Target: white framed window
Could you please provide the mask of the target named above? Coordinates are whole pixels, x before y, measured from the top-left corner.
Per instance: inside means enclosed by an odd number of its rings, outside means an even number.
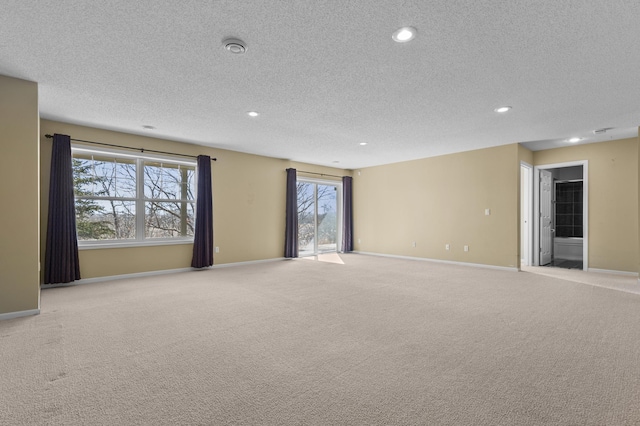
[[[72,159],[77,231],[80,248],[98,248],[120,246],[188,243],[193,242],[195,223],[196,161],[185,161],[142,154],[137,155],[123,152],[74,146],[72,150]]]

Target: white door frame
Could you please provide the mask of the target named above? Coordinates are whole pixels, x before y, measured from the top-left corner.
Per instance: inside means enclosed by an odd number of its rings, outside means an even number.
[[[540,259],[540,201],[539,197],[540,183],[540,169],[551,169],[578,166],[583,166],[583,270],[588,272],[588,234],[589,236],[588,227],[589,223],[588,216],[588,160],[582,160],[569,162],[540,165],[534,166],[534,177],[533,181],[534,185],[534,199],[533,222],[534,226],[533,231],[533,265],[539,265]]]
[[[555,225],[555,195],[553,191],[554,176],[552,171],[548,169],[539,169],[540,178],[538,183],[540,184],[538,193],[540,202],[539,216],[540,224],[539,231],[536,235],[540,238],[539,260],[538,264],[542,266],[551,264],[554,259]]]
[[[532,165],[521,160],[521,179],[523,174],[528,178],[521,182],[521,215],[520,220],[521,228],[520,237],[521,239],[520,244],[521,256],[520,254],[521,266],[524,260],[524,266],[531,266],[533,263],[532,254],[533,240],[532,242],[533,228],[532,214],[533,204],[533,165]]]
[[[337,217],[336,242],[336,252],[343,252],[342,241],[342,234],[343,222],[342,215],[343,205],[342,207],[343,199],[342,194],[343,188],[342,181],[328,180],[316,178],[301,177],[297,175],[297,181],[330,186],[334,186],[337,188],[336,193],[336,213]],[[314,253],[316,256],[318,253]],[[316,210],[317,212],[317,205]]]

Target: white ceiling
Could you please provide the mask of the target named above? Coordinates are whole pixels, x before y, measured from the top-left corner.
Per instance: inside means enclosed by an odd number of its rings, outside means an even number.
[[[640,115],[640,2],[623,0],[481,0],[387,0],[208,0],[101,0],[0,0],[0,74],[39,82],[40,111],[43,118],[348,169],[357,168],[523,141],[533,149],[565,145],[567,137],[585,137],[584,143],[613,138],[637,136]],[[418,29],[418,36],[410,43],[398,44],[390,38],[394,30],[408,24]],[[222,40],[228,37],[242,38],[248,49],[245,55],[234,55],[222,49]],[[592,130],[605,127],[615,129],[595,140]],[[510,105],[514,109],[503,116],[494,112],[496,106]],[[258,118],[248,118],[246,111],[260,111]],[[143,130],[142,125],[156,126],[156,130]]]

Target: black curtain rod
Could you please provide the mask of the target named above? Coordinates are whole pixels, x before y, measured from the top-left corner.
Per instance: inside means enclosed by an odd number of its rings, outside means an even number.
[[[305,171],[299,170],[296,172],[301,173],[312,174],[314,175],[327,176],[339,178],[341,178],[344,176],[339,176],[328,174],[312,172]]]
[[[142,153],[147,152],[162,154],[172,155],[191,158],[197,158],[197,156],[184,154],[180,154],[171,152],[161,151],[149,149],[140,148],[136,148],[125,146],[113,144],[91,141],[76,139],[71,138],[72,141],[85,143],[98,145],[118,148],[139,151]],[[53,138],[53,135],[47,134],[44,136],[47,138]],[[211,158],[211,161],[217,161],[217,158]]]

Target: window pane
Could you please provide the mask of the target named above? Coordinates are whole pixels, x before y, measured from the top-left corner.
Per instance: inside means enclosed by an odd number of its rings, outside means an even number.
[[[114,166],[113,159],[110,160],[102,158],[94,157],[93,167],[94,175],[94,195],[98,196],[115,197],[115,192],[112,188],[114,181],[113,177],[114,173]]]
[[[75,194],[80,196],[85,195],[109,197],[116,197],[135,198],[136,194],[136,185],[135,160],[126,158],[119,158],[79,153],[74,153],[72,162],[74,177],[74,190]]]
[[[117,159],[115,166],[115,181],[113,185],[115,189],[115,196],[125,198],[136,198],[136,166],[133,160],[131,161],[122,161],[122,159]]]
[[[145,198],[149,199],[186,200],[193,200],[195,193],[194,179],[195,175],[195,168],[192,166],[145,161],[144,170],[144,186]]]
[[[109,197],[120,197],[135,198],[136,189],[135,178],[135,165],[133,160],[127,159],[99,157],[94,157],[94,167],[97,191],[94,195]]]
[[[150,161],[132,156],[89,151],[80,148],[72,150],[72,157],[78,236],[80,241],[105,240],[137,240],[142,241],[146,238],[192,237],[195,224],[195,184],[196,174],[195,165],[187,165],[161,161]],[[143,229],[136,230],[136,205],[140,214],[145,214],[145,224]],[[143,189],[141,194],[137,191],[138,183]],[[144,179],[141,183],[137,181],[139,175]],[[142,166],[142,170],[137,170],[138,164]]]
[[[183,183],[187,196],[187,200],[195,200],[196,196],[196,172],[195,167],[186,167],[187,173],[187,177],[186,182]]]
[[[135,201],[77,199],[75,203],[78,240],[132,239],[135,239]]]
[[[298,244],[300,256],[303,256],[314,252],[315,242],[315,205],[316,201],[315,194],[315,184],[297,181],[297,188],[298,224]]]
[[[145,238],[164,238],[193,236],[193,232],[195,224],[195,204],[191,202],[145,202]]]
[[[87,159],[86,156],[81,157],[74,154],[72,161],[72,165],[74,180],[73,178],[74,186],[74,191],[75,195],[93,195],[93,190],[94,183],[93,174],[93,170],[92,166],[93,162],[90,156]]]
[[[337,236],[337,202],[336,198],[337,192],[337,187],[332,185],[323,185],[317,184],[317,193],[318,212],[317,219],[318,251],[336,250]]]

